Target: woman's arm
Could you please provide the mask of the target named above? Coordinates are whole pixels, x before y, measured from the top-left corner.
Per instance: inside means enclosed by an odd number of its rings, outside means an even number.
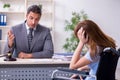
[[[70,63],[70,68],[72,69],[76,69],[84,66],[90,63],[90,61],[84,57],[80,58],[81,53],[84,46],[84,44],[86,44],[88,40],[88,37],[85,38],[84,34],[85,32],[82,27],[77,33],[78,37],[80,41],[74,53]]]
[[[86,66],[84,66],[77,69],[81,71],[85,70],[89,70],[89,68],[87,64]]]

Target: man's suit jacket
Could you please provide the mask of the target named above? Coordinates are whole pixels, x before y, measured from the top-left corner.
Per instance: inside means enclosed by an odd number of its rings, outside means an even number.
[[[32,52],[33,56],[33,58],[51,58],[54,52],[52,38],[50,32],[51,31],[47,28],[43,26],[38,24],[35,31],[34,30],[34,35],[32,41],[31,47],[29,51],[28,41],[27,34],[28,36],[27,31],[27,30],[25,26],[25,23],[23,23],[18,25],[17,25],[11,28],[12,31],[15,37],[14,42],[14,46],[10,49],[8,46],[8,42],[6,45],[5,49],[5,53],[9,51],[13,52],[13,57],[18,57],[19,52],[23,52],[27,53]]]

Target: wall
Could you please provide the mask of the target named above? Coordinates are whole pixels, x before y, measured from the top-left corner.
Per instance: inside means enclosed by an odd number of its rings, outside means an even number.
[[[65,52],[62,47],[65,41],[65,38],[70,35],[68,34],[70,33],[64,32],[65,22],[65,20],[70,20],[71,16],[71,14],[73,11],[77,12],[81,12],[79,11],[84,10],[88,15],[89,19],[90,19],[96,22],[104,32],[112,37],[116,40],[116,42],[120,48],[120,34],[119,32],[120,28],[119,30],[120,23],[119,25],[120,21],[119,23],[120,15],[120,8],[119,10],[120,5],[118,4],[120,4],[120,0],[55,0],[55,20],[54,39],[55,43],[54,44],[56,54],[58,52]]]

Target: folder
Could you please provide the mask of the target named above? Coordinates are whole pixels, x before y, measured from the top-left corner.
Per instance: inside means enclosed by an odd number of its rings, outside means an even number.
[[[4,22],[4,16],[5,15],[1,14],[1,26],[3,26]]]
[[[1,25],[1,13],[0,15],[0,27]]]
[[[3,15],[3,25],[6,26],[6,15]]]
[[[2,38],[2,30],[0,28],[0,41]]]

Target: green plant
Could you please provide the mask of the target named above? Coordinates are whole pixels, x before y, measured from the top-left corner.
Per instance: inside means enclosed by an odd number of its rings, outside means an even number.
[[[11,4],[7,3],[3,5],[3,8],[9,8],[11,6],[9,5]]]
[[[70,37],[67,37],[66,40],[65,44],[63,45],[63,49],[68,52],[74,52],[77,46],[79,41],[74,34],[74,29],[76,25],[77,24],[79,23],[77,22],[88,19],[88,17],[86,13],[82,10],[82,11],[79,12],[81,13],[74,12],[72,13],[72,17],[70,21],[66,20],[65,19],[66,26],[65,27],[65,31],[69,31],[71,33]]]
[[[42,4],[38,4],[38,5],[42,10]]]

